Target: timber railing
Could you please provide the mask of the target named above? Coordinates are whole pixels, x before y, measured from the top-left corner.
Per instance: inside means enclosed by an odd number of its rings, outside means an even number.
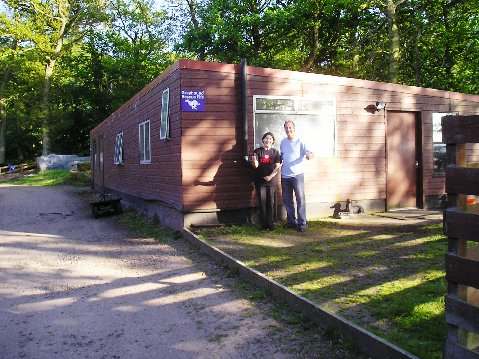
[[[22,173],[25,171],[31,170],[36,168],[36,165],[34,164],[22,163],[24,164],[19,164],[14,166],[14,169],[10,166],[1,166],[0,169],[0,175],[4,174],[13,173]]]
[[[447,116],[442,119],[443,140],[446,144],[447,150],[446,189],[448,200],[448,207],[444,213],[444,231],[448,238],[448,250],[446,256],[446,278],[447,282],[446,309],[446,319],[448,330],[444,351],[444,359],[479,359],[479,205],[470,200],[472,195],[479,196],[479,169],[466,162],[466,147],[479,142],[479,116]]]

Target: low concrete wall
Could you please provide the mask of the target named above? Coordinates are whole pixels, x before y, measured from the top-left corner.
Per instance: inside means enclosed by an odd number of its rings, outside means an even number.
[[[143,215],[156,221],[163,226],[165,226],[177,230],[182,230],[184,227],[183,213],[171,205],[155,200],[147,200],[111,189],[105,187],[105,192],[110,193],[115,196],[121,198],[122,208],[130,208]]]

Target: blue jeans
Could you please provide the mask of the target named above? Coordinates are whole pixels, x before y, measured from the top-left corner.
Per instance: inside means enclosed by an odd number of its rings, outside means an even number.
[[[294,177],[281,177],[282,187],[282,191],[283,203],[285,207],[287,214],[287,221],[288,225],[296,225],[304,228],[307,226],[306,215],[306,208],[304,186],[304,174],[301,174]],[[296,212],[293,196],[293,191],[296,201]]]

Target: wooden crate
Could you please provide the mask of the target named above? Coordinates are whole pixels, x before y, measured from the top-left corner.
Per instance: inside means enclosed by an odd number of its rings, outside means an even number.
[[[469,205],[466,199],[468,195],[479,195],[479,168],[467,165],[465,153],[465,147],[467,143],[479,143],[479,116],[448,116],[442,119],[443,139],[447,146],[448,166],[446,170],[446,190],[448,197],[448,207],[444,213],[444,231],[448,238],[448,251],[446,255],[446,278],[448,286],[448,291],[446,297],[446,320],[448,327],[448,332],[444,352],[444,358],[451,359],[467,359],[472,358],[479,359],[479,205]]]

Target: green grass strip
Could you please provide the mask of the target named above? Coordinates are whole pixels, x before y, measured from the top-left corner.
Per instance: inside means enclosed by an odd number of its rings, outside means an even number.
[[[61,170],[57,169],[55,170],[40,171],[40,172],[7,181],[6,183],[17,185],[32,186],[48,186],[65,185],[84,186],[89,185],[90,181],[89,172],[71,172],[68,170]]]
[[[440,224],[404,226],[386,226],[350,225],[346,222],[331,222],[326,220],[311,222],[307,235],[298,235],[295,231],[281,228],[268,232],[249,226],[234,226],[215,229],[200,230],[199,234],[211,243],[301,295],[346,318],[422,358],[441,358],[446,332],[444,301],[446,290],[444,259],[447,243]]]

